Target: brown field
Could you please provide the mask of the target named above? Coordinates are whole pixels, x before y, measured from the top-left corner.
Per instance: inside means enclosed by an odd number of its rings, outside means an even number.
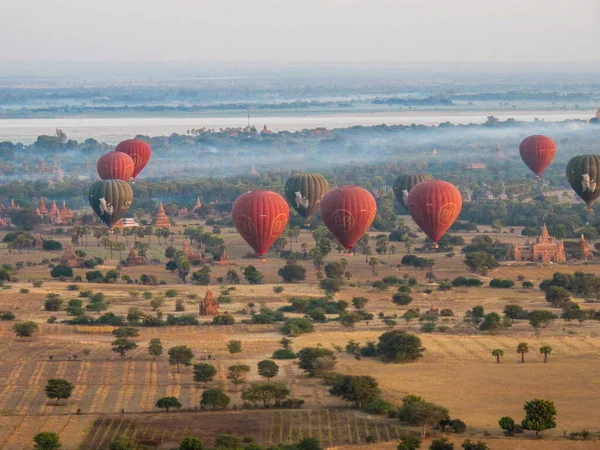
[[[0,311],[13,311],[19,320],[34,320],[41,327],[33,338],[15,338],[11,322],[0,322],[0,449],[30,449],[32,436],[41,431],[58,431],[65,449],[104,449],[115,435],[128,435],[155,448],[173,448],[184,436],[195,435],[211,445],[216,433],[227,432],[250,437],[264,445],[288,442],[303,436],[318,437],[326,447],[360,449],[369,434],[380,442],[368,448],[393,449],[404,429],[394,420],[370,416],[345,407],[342,401],[329,395],[323,383],[303,377],[294,361],[281,361],[278,380],[287,383],[293,397],[305,400],[303,409],[210,412],[197,411],[202,391],[193,381],[190,367],[177,374],[164,355],[153,361],[146,351],[149,340],[159,336],[165,349],[186,343],[198,357],[212,355],[218,374],[213,386],[225,388],[238,406],[242,402],[225,380],[227,367],[238,362],[252,366],[250,381],[259,381],[255,363],[270,356],[279,346],[279,325],[253,325],[141,328],[137,348],[122,359],[110,349],[112,327],[89,327],[45,323],[49,316],[56,315],[59,322],[67,318],[66,312],[45,312],[42,307],[47,293],[59,293],[65,302],[79,294],[66,288],[71,282],[50,281],[47,259],[58,257],[57,253],[37,251],[10,254],[0,245],[1,263],[30,263],[15,273],[16,280],[0,291]],[[420,283],[410,308],[451,308],[456,316],[439,319],[438,324],[447,327],[445,333],[420,333],[420,322],[399,320],[395,327],[419,334],[427,351],[421,361],[401,366],[368,359],[357,361],[345,354],[338,354],[338,372],[376,377],[386,399],[398,404],[406,393],[416,394],[448,408],[452,417],[460,417],[470,427],[464,437],[485,438],[492,449],[577,449],[598,448],[597,442],[574,442],[561,439],[563,432],[587,430],[599,432],[595,391],[600,391],[600,324],[557,321],[536,335],[526,322],[520,321],[511,328],[495,335],[481,334],[462,319],[467,310],[478,304],[500,313],[507,303],[517,303],[528,309],[549,309],[540,290],[473,288],[423,294],[426,271],[398,266],[405,251],[403,243],[396,243],[396,254],[380,256],[381,264],[373,271],[362,255],[347,256],[334,250],[327,260],[347,259],[355,288],[347,283],[337,297],[349,301],[355,296],[368,297],[368,312],[402,315],[409,307],[398,307],[390,301],[393,290],[378,292],[371,289],[370,282],[388,275],[415,275]],[[263,286],[238,285],[229,294],[232,302],[220,305],[220,310],[232,313],[238,322],[247,317],[249,302],[274,308],[285,305],[292,296],[321,296],[312,264],[306,261],[307,281],[299,284],[283,284],[276,271],[286,263],[271,253],[266,263],[242,258],[250,250],[232,229],[223,230],[232,265],[212,267],[213,281],[231,269],[254,263],[266,277]],[[150,314],[150,302],[142,297],[143,290],[159,296],[169,289],[177,290],[177,298],[164,298],[163,314],[174,314],[176,299],[183,299],[188,313],[195,313],[207,287],[182,283],[165,268],[164,245],[159,246],[153,236],[150,257],[160,259],[160,264],[122,269],[133,278],[152,273],[168,284],[160,286],[76,283],[84,290],[105,293],[113,313],[123,315],[134,305]],[[524,402],[534,398],[552,399],[558,408],[557,429],[546,432],[544,441],[503,438],[496,422],[506,414],[520,421]],[[389,328],[378,318],[346,330],[337,322],[316,325],[316,332],[295,338],[293,347],[345,345],[351,339],[361,342],[374,341]],[[518,274],[536,283],[556,272],[584,271],[600,274],[600,264],[542,266],[506,263],[483,280],[499,277],[516,280]],[[467,274],[458,251],[454,257],[433,253],[438,280]],[[45,397],[44,387],[48,378],[63,378],[75,384],[74,396],[58,405]],[[162,413],[154,406],[158,397],[177,396],[183,405],[181,412]],[[243,340],[243,353],[231,356],[225,348],[229,339]],[[81,250],[104,257],[105,253],[91,236]],[[522,365],[514,349],[522,340],[529,343],[530,351]],[[538,348],[548,343],[554,349],[545,365]],[[504,348],[505,354],[501,364],[496,364],[490,350]],[[180,248],[185,240],[178,225],[173,245]],[[49,228],[41,234],[67,243],[67,235],[53,235]],[[305,231],[293,246],[299,250],[301,242],[314,242]],[[518,232],[499,235],[501,240],[522,240]],[[118,254],[99,270],[114,268]],[[285,286],[283,294],[274,294],[273,285]],[[44,280],[42,287],[33,287],[32,280]],[[220,286],[212,286],[216,297],[220,294]],[[466,241],[477,234],[464,234]],[[75,270],[84,277],[86,270]]]

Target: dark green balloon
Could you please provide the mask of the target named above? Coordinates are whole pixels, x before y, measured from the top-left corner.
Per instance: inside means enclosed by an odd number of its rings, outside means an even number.
[[[290,205],[304,218],[309,218],[317,209],[324,194],[330,189],[327,181],[322,175],[316,174],[301,174],[290,177],[285,184],[285,197]]]
[[[394,195],[399,202],[406,208],[407,208],[405,201],[405,195],[409,193],[412,188],[416,185],[422,182],[432,180],[432,176],[428,174],[405,174],[397,177],[393,186]],[[406,194],[403,192],[406,191]]]
[[[125,181],[111,179],[113,180],[104,180],[96,181],[90,188],[88,197],[90,205],[99,218],[110,228],[119,220],[121,219],[131,206],[133,201],[133,191],[130,185]]]
[[[582,200],[584,200],[590,210],[593,204],[600,195],[600,156],[596,155],[580,155],[572,158],[567,164],[566,173],[567,179],[572,188]]]

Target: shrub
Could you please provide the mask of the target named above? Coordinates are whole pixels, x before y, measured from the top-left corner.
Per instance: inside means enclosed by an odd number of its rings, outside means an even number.
[[[50,273],[51,277],[56,278],[64,277],[68,277],[69,278],[73,276],[73,269],[70,267],[66,265],[58,265],[54,267],[53,267]]]
[[[492,279],[490,282],[489,286],[492,288],[512,288],[514,285],[514,281],[506,279]]]
[[[392,302],[397,305],[401,305],[401,306],[410,304],[413,300],[411,296],[409,294],[401,292],[395,292],[392,298]]]
[[[3,311],[5,312],[0,312],[0,321],[11,321],[15,320],[16,316],[10,311]]]
[[[365,405],[364,408],[365,411],[371,414],[388,415],[397,409],[393,404],[384,400],[380,398],[376,398],[378,399],[373,400]]]
[[[165,291],[165,294],[164,294],[166,298],[173,298],[177,296],[177,290],[173,289],[167,289],[169,290]]]
[[[297,336],[301,334],[312,332],[314,331],[314,327],[312,323],[309,319],[301,318],[290,318],[286,320],[284,326],[279,329],[284,334],[290,336]]]
[[[60,242],[53,240],[47,239],[49,240],[43,240],[43,250],[52,251],[59,251],[63,249],[62,245]]]
[[[456,287],[478,287],[483,285],[483,283],[480,279],[476,278],[468,278],[460,276],[459,276],[452,281],[452,285]]]
[[[297,358],[297,357],[296,353],[289,349],[282,348],[277,350],[273,352],[272,357],[272,359],[293,359]]]

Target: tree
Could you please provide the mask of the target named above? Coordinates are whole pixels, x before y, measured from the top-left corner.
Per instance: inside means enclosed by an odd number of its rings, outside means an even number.
[[[403,400],[403,405],[398,409],[397,416],[401,421],[416,426],[421,426],[423,437],[425,436],[427,427],[435,425],[448,418],[448,411],[447,409],[432,403],[424,401],[420,398],[408,397]]]
[[[242,341],[240,340],[229,340],[227,344],[227,350],[228,350],[230,354],[234,354],[242,352]]]
[[[62,448],[62,445],[60,443],[58,434],[51,432],[41,432],[33,437],[34,444],[33,449],[36,450],[57,450]]]
[[[454,450],[454,444],[451,442],[446,438],[439,438],[441,439],[437,439],[433,440],[429,448],[429,450]]]
[[[180,366],[190,366],[191,362],[194,357],[194,353],[187,345],[183,345],[173,347],[168,350],[169,362],[170,365],[175,365],[177,369],[177,373],[180,373]]]
[[[341,279],[335,278],[326,278],[320,281],[320,287],[326,294],[331,295],[336,293],[340,291],[341,285],[342,284]]]
[[[248,365],[238,364],[240,365],[234,365],[229,367],[228,370],[227,378],[234,386],[234,393],[238,386],[244,384],[247,380],[247,376],[251,369]]]
[[[287,261],[286,265],[278,270],[278,274],[284,281],[293,283],[305,280],[306,276],[306,269],[302,266],[296,263],[291,261]]]
[[[73,270],[70,266],[64,265],[59,264],[59,265],[54,266],[51,271],[50,274],[52,278],[59,278],[64,277],[68,278],[73,277]]]
[[[58,295],[54,294],[48,294],[48,296],[44,303],[44,310],[47,311],[59,311],[62,305],[63,301]]]
[[[514,431],[515,427],[515,422],[512,418],[508,416],[503,416],[499,421],[499,425],[508,435],[512,435]]]
[[[252,285],[257,284],[261,284],[264,278],[264,276],[254,265],[250,265],[243,268],[243,272],[244,276],[248,283]]]
[[[13,210],[9,213],[12,224],[26,231],[29,231],[34,229],[41,223],[42,219],[41,217],[37,215],[36,211],[32,209],[27,209],[22,209]]]
[[[38,326],[35,322],[29,321],[20,322],[13,325],[13,330],[18,337],[31,337],[38,328]]]
[[[220,389],[210,389],[204,391],[202,395],[201,404],[200,402],[202,408],[215,409],[222,409],[227,408],[230,402],[230,398]]]
[[[352,302],[353,306],[357,309],[363,309],[366,305],[368,303],[368,299],[365,297],[353,297]]]
[[[468,438],[461,445],[461,447],[465,450],[489,450],[489,447],[482,441],[481,440],[476,443],[471,442]]]
[[[136,343],[124,337],[118,338],[112,342],[112,350],[117,353],[123,358],[126,356],[126,353],[137,348],[138,346]]]
[[[480,274],[485,275],[491,270],[498,267],[499,265],[498,261],[490,254],[484,251],[477,251],[475,252],[467,253],[464,261],[467,266],[472,271]]]
[[[410,304],[413,300],[410,294],[409,294],[405,292],[397,292],[395,293],[394,293],[392,298],[392,302],[397,305],[402,306]]]
[[[112,334],[117,338],[123,338],[138,337],[139,335],[139,331],[137,328],[131,327],[121,327],[112,331]]]
[[[422,440],[419,437],[411,435],[406,435],[401,438],[400,442],[397,447],[397,450],[417,450],[420,448]]]
[[[230,268],[227,272],[225,279],[228,284],[238,284],[240,283],[240,279],[238,274],[236,270]]]
[[[192,280],[193,280],[195,284],[202,285],[209,285],[211,280],[211,279],[210,275],[211,271],[210,267],[207,265],[205,265],[198,271],[193,272],[192,276]]]
[[[150,340],[148,349],[148,353],[152,356],[154,360],[163,353],[163,347],[161,342],[159,338],[154,338]]]
[[[108,450],[139,450],[138,445],[130,439],[125,437],[119,436],[112,441],[109,445]]]
[[[491,352],[494,357],[495,357],[498,364],[500,363],[500,356],[501,358],[504,354],[504,351],[501,349],[495,349]]]
[[[262,401],[265,408],[273,401],[280,401],[285,399],[290,393],[289,389],[282,383],[259,383],[255,384],[252,384],[250,388],[246,390],[242,393],[242,399],[251,403],[255,404]]]
[[[379,337],[378,352],[383,357],[384,361],[397,363],[404,362],[411,362],[420,358],[425,350],[421,345],[421,341],[418,336],[398,330],[395,330],[384,333]]]
[[[372,273],[374,276],[376,267],[379,265],[379,259],[375,257],[371,257],[369,260],[368,264],[372,267]]]
[[[546,301],[557,307],[563,307],[568,304],[571,300],[569,291],[568,291],[562,287],[556,286],[551,286],[546,289],[545,293],[545,297]]]
[[[170,396],[172,397],[164,397],[159,399],[156,403],[156,407],[163,409],[165,409],[168,413],[170,408],[174,408],[178,409],[182,406],[178,399],[176,397]]]
[[[51,399],[57,399],[57,406],[59,403],[60,399],[66,399],[70,398],[72,391],[74,387],[71,383],[65,380],[61,379],[49,379],[47,384],[45,387],[46,396]]]
[[[165,270],[171,271],[173,273],[176,269],[177,271],[177,263],[173,260],[171,260],[166,263]]]
[[[270,381],[270,379],[277,376],[279,372],[279,367],[274,361],[270,360],[263,360],[258,363],[258,374],[263,377]]]
[[[299,368],[305,372],[310,377],[318,377],[322,370],[323,359],[328,359],[335,363],[335,356],[332,350],[320,347],[308,347],[302,349],[298,352]]]
[[[345,401],[354,403],[354,407],[361,409],[368,403],[378,398],[381,392],[375,379],[370,376],[343,376],[335,379],[333,384],[329,391],[330,394],[334,396],[340,397]]]
[[[517,349],[517,353],[520,353],[521,355],[521,363],[524,363],[525,361],[525,354],[528,353],[528,345],[526,342],[522,342],[518,344]]]
[[[549,345],[544,345],[539,348],[540,353],[544,355],[544,363],[547,363],[547,359],[548,355],[552,352],[552,347],[548,346]]]
[[[200,439],[193,437],[186,437],[180,444],[178,448],[178,450],[204,450],[204,447]]]
[[[536,431],[536,436],[538,436],[540,431],[556,428],[556,423],[555,418],[557,411],[554,402],[547,400],[535,399],[528,402],[524,405],[524,408],[526,415],[522,422],[522,429]]]
[[[193,370],[193,377],[195,382],[199,383],[203,382],[206,388],[207,383],[213,380],[214,376],[217,374],[217,370],[213,365],[205,363],[199,363],[194,365]]]
[[[479,305],[474,307],[473,307],[471,311],[471,317],[472,317],[474,321],[478,322],[483,318],[485,314],[483,306]]]
[[[539,328],[544,328],[554,321],[558,316],[550,311],[544,310],[534,310],[529,313],[529,323],[537,332]]]
[[[484,316],[483,322],[480,324],[479,329],[482,331],[488,331],[491,335],[495,331],[501,328],[501,318],[495,311]]]

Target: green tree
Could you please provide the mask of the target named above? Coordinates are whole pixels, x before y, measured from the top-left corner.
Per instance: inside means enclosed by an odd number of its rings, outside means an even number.
[[[234,365],[229,367],[228,370],[227,378],[234,386],[234,393],[237,388],[237,386],[242,385],[247,381],[247,377],[251,369],[248,365],[238,364],[240,365]]]
[[[552,352],[552,347],[551,347],[548,345],[544,345],[539,348],[540,353],[544,355],[544,363],[547,363],[547,359],[548,355]]]
[[[343,376],[335,379],[332,386],[329,391],[331,395],[339,397],[348,402],[352,402],[356,408],[361,409],[368,403],[378,398],[381,392],[375,379],[370,376]]]
[[[314,438],[309,437],[305,437],[298,441],[295,445],[296,450],[323,450],[323,447],[321,445],[320,441]]]
[[[479,327],[480,331],[487,331],[491,334],[501,328],[501,317],[495,312],[493,312],[485,315],[482,322]]]
[[[279,367],[274,361],[270,360],[263,360],[258,363],[258,374],[263,377],[267,378],[269,380],[277,376],[279,372]]]
[[[448,411],[447,409],[432,403],[424,401],[420,399],[409,398],[404,400],[403,405],[398,410],[397,415],[400,420],[411,425],[422,427],[422,435],[424,437],[429,426],[437,425],[440,421],[448,419]]]
[[[120,327],[112,331],[113,336],[117,338],[125,338],[138,337],[139,335],[139,329],[132,327]]]
[[[230,268],[227,272],[225,279],[228,284],[238,284],[240,283],[240,279],[238,274],[236,270]]]
[[[422,440],[419,437],[411,435],[406,435],[401,438],[400,442],[397,447],[397,450],[417,450],[420,448]]]
[[[48,294],[48,295],[44,303],[44,310],[47,311],[59,311],[62,305],[63,301],[58,295],[54,294]]]
[[[163,347],[161,342],[159,338],[154,338],[150,340],[148,349],[148,353],[152,356],[154,360],[163,353]]]
[[[34,333],[38,329],[38,325],[34,322],[30,321],[26,321],[24,322],[20,322],[13,325],[13,330],[18,337],[32,337]]]
[[[170,365],[175,365],[177,369],[177,373],[180,373],[180,366],[190,366],[194,357],[194,353],[187,345],[182,345],[173,347],[168,350],[169,362]]]
[[[228,350],[230,354],[234,354],[242,352],[242,341],[240,340],[229,340],[227,344],[227,350]]]
[[[201,404],[200,402],[202,408],[213,409],[226,409],[230,402],[230,398],[223,391],[219,389],[210,389],[204,391],[202,395]]]
[[[473,272],[478,273],[482,275],[486,275],[489,271],[498,267],[499,265],[498,261],[490,254],[484,251],[477,251],[475,252],[467,253],[464,261],[468,268]]]
[[[504,430],[508,435],[512,435],[514,431],[515,427],[515,422],[512,418],[508,416],[504,416],[499,420],[499,424],[500,428]]]
[[[473,320],[478,322],[482,319],[484,318],[485,312],[483,306],[478,305],[478,306],[473,307],[471,311],[471,316]]]
[[[321,374],[324,360],[326,359],[335,363],[335,356],[332,350],[320,347],[308,347],[302,349],[298,352],[299,368],[305,372],[310,377],[315,377]]]
[[[193,280],[195,284],[202,285],[209,285],[211,280],[211,270],[209,266],[205,265],[198,271],[193,272],[192,276],[192,280]]]
[[[306,277],[306,269],[302,266],[292,261],[288,261],[283,267],[278,270],[278,274],[284,281],[293,283],[295,282],[304,281]]]
[[[180,444],[178,448],[178,450],[205,450],[205,449],[200,439],[193,437],[186,437]]]
[[[375,274],[375,270],[377,266],[378,266],[380,262],[378,258],[376,257],[371,257],[369,260],[368,264],[371,266],[373,275]]]
[[[174,408],[178,409],[182,406],[178,399],[176,397],[170,396],[172,397],[164,397],[159,399],[156,403],[156,407],[167,410],[165,411],[169,413],[169,409]]]
[[[243,268],[243,273],[245,278],[249,284],[253,285],[258,284],[262,284],[264,276],[254,265],[250,265]]]
[[[535,399],[528,402],[524,405],[524,408],[526,415],[522,422],[522,429],[536,431],[536,436],[538,436],[540,431],[556,428],[556,423],[555,418],[557,411],[554,402],[547,400]]]
[[[41,432],[33,437],[34,444],[33,449],[36,450],[57,450],[62,448],[59,438],[58,434],[54,432]]]
[[[290,393],[289,389],[282,383],[273,382],[275,383],[262,383],[252,384],[249,389],[245,390],[242,394],[242,399],[251,403],[255,404],[262,401],[264,407],[268,407],[273,401],[283,401]]]
[[[476,443],[472,442],[468,439],[461,444],[461,447],[465,450],[489,450],[489,447],[482,441],[481,440]]]
[[[138,346],[136,343],[124,337],[118,338],[112,342],[112,351],[117,352],[123,359],[126,355],[126,353],[137,348]]]
[[[72,384],[65,380],[61,379],[49,379],[45,388],[46,396],[51,399],[56,399],[58,406],[60,399],[69,399],[74,388]]]
[[[500,363],[500,356],[501,358],[504,354],[504,351],[501,349],[495,349],[491,352],[494,357],[495,357],[498,364]]]
[[[368,299],[365,297],[353,297],[352,302],[353,306],[357,309],[363,309],[366,305],[368,303]]]
[[[529,313],[529,323],[537,332],[540,328],[544,328],[554,321],[558,316],[550,311],[544,310],[534,310]]]
[[[521,363],[524,363],[525,361],[525,354],[528,353],[528,345],[526,342],[522,342],[518,344],[517,349],[517,353],[521,354]]]
[[[451,442],[446,438],[441,438],[439,439],[434,439],[431,444],[429,448],[429,450],[454,450],[454,444]]]
[[[193,373],[194,381],[198,383],[203,383],[206,388],[207,383],[213,380],[214,376],[217,374],[217,370],[213,365],[205,363],[199,363],[194,365],[193,369]]]
[[[561,287],[557,286],[551,286],[546,289],[545,293],[545,297],[546,301],[557,307],[563,307],[568,304],[571,300],[569,291]]]
[[[384,333],[379,337],[378,352],[382,356],[385,361],[397,363],[404,362],[411,362],[416,360],[421,357],[425,349],[422,345],[419,337],[399,330],[395,330]]]
[[[112,441],[109,445],[109,450],[141,450],[139,446],[133,441],[127,437],[119,436]]]

